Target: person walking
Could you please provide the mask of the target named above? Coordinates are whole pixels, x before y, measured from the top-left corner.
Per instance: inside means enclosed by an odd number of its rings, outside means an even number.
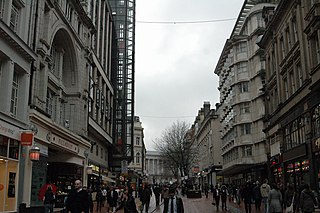
[[[124,196],[124,213],[138,213],[136,205],[135,200],[132,194],[132,189],[127,190],[129,191],[125,191]]]
[[[221,195],[222,210],[226,210],[227,212],[227,204],[226,206],[227,200],[227,196],[228,192],[227,194],[227,189],[226,185],[222,185],[220,189]]]
[[[88,212],[86,213],[93,213],[93,203],[92,194],[92,190],[90,187],[88,190],[86,186],[83,186],[83,190],[87,192],[88,198]]]
[[[269,186],[268,181],[266,178],[260,188],[260,192],[262,197],[262,201],[264,204],[264,213],[268,213],[269,204],[268,201],[268,196],[271,189],[270,184]]]
[[[165,198],[164,201],[164,206],[163,213],[184,213],[184,208],[182,199],[175,194],[176,192],[176,188],[173,184],[169,189],[169,197]]]
[[[219,210],[220,199],[221,193],[220,195],[220,190],[217,184],[215,187],[215,189],[214,187],[212,194],[213,192],[213,202],[215,206],[216,204],[216,209]]]
[[[251,181],[247,181],[247,182],[243,190],[243,198],[245,206],[245,209],[246,213],[251,213],[251,204],[253,197],[253,190]]]
[[[300,203],[299,201],[300,206],[300,210],[304,213],[309,213],[314,212],[315,209],[314,206],[318,206],[317,201],[313,192],[310,188],[308,184],[305,184],[303,189],[300,195]]]
[[[159,206],[160,200],[160,196],[161,190],[159,186],[159,185],[156,184],[153,190],[154,196],[155,194],[156,206]]]
[[[293,208],[292,206],[292,211],[291,213],[295,212],[294,211],[297,207],[296,202],[294,201],[298,201],[296,199],[297,196],[296,196],[294,188],[292,184],[288,184],[287,189],[284,194],[283,205],[284,209],[286,209],[286,208],[291,206],[292,204]],[[285,212],[288,213],[290,212]]]
[[[269,209],[269,213],[281,213],[282,211],[282,195],[280,191],[278,186],[275,183],[270,191],[268,197]]]
[[[255,208],[256,212],[260,212],[262,198],[261,194],[259,181],[256,181],[256,184],[253,188],[253,198],[255,202]]]
[[[47,189],[44,195],[43,200],[45,209],[45,213],[53,213],[53,207],[55,200],[55,196],[52,190],[52,188],[49,184],[47,188]]]
[[[204,186],[204,191],[206,198],[208,198],[209,188],[208,184],[206,183]]]
[[[103,206],[103,202],[104,198],[103,197],[102,191],[100,188],[97,190],[96,197],[97,206],[96,210],[97,212],[101,212],[102,206]]]
[[[142,203],[142,208],[141,213],[143,212],[143,208],[144,208],[146,213],[148,213],[149,206],[151,197],[152,196],[152,192],[148,184],[145,184],[143,187],[140,199]]]
[[[74,184],[74,189],[71,190],[68,195],[67,202],[66,200],[67,206],[67,212],[70,213],[85,213],[87,212],[89,207],[88,200],[88,196],[87,192],[82,189],[82,183],[80,180],[76,180]]]
[[[116,209],[117,205],[118,198],[119,196],[114,186],[111,186],[110,189],[107,194],[107,200],[109,204],[109,211],[111,210],[112,213],[114,213]]]

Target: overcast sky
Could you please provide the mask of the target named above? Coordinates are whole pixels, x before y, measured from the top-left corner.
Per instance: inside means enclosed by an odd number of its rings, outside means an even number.
[[[213,73],[227,38],[230,36],[244,0],[136,0],[136,17],[135,76],[135,115],[139,116],[144,129],[144,140],[147,150],[154,150],[153,140],[161,137],[162,132],[178,120],[187,122],[192,125],[199,110],[203,105],[204,101],[210,101],[211,108],[215,108],[215,104],[219,102],[218,76]],[[228,21],[208,22],[187,24],[182,22],[194,22],[212,20],[224,20],[233,19]],[[157,22],[155,23],[143,23],[145,22]],[[159,22],[170,22],[168,23],[157,23]]]

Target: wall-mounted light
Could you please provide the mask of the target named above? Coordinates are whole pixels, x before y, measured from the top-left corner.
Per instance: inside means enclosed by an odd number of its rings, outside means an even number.
[[[32,147],[29,152],[29,157],[31,161],[39,161],[40,155],[40,148],[35,145],[33,146]]]

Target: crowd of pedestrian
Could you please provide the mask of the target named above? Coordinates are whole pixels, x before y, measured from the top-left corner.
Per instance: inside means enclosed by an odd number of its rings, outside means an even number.
[[[317,196],[308,184],[302,184],[301,187],[294,188],[292,184],[287,184],[284,188],[284,185],[274,184],[269,185],[268,181],[266,178],[261,185],[258,180],[257,182],[247,181],[245,184],[241,185],[228,184],[228,185],[223,184],[214,186],[211,186],[211,190],[213,198],[212,204],[216,206],[218,211],[221,205],[222,210],[227,210],[226,202],[228,197],[230,202],[234,203],[240,208],[243,204],[246,212],[247,213],[251,213],[253,203],[255,208],[255,212],[268,213],[296,213],[300,212],[305,213],[312,213],[318,206],[318,201]]]

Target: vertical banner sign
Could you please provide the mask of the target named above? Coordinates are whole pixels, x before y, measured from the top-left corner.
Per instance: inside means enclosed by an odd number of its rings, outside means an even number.
[[[128,172],[128,164],[127,160],[122,160],[121,163],[121,173],[123,174],[127,174]]]
[[[24,146],[32,146],[33,138],[33,132],[22,132],[20,136],[21,136],[20,139],[21,145]]]

